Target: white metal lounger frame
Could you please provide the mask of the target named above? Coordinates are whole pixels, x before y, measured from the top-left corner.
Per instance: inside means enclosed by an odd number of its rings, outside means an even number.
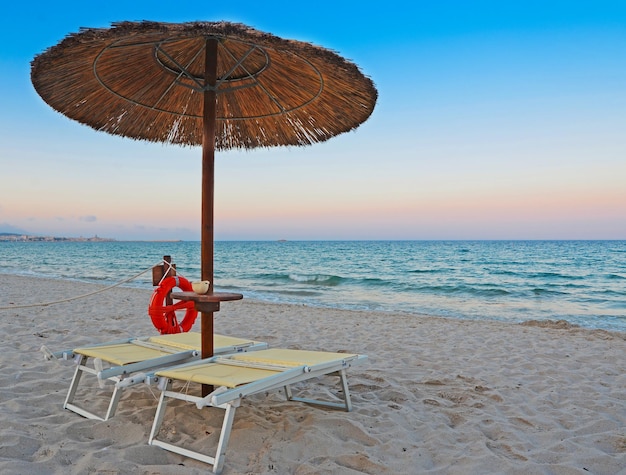
[[[159,378],[153,374],[146,377],[147,382],[158,382],[161,393],[149,439],[149,444],[213,465],[213,472],[217,474],[221,473],[234,419],[236,408],[240,406],[243,398],[250,395],[283,387],[288,400],[296,401],[351,411],[352,407],[346,372],[347,368],[368,359],[366,355],[352,355],[348,358],[309,366],[289,367],[274,365],[247,363],[229,360],[227,356],[208,359],[179,366],[175,368],[199,365],[213,362],[283,371],[272,376],[236,387],[231,389],[221,386],[204,398],[172,390],[172,379]],[[156,439],[163,421],[167,404],[167,397],[194,403],[199,410],[205,407],[213,407],[225,410],[224,417],[215,456],[207,455]],[[342,403],[294,397],[289,385],[325,375],[337,375],[340,379],[343,395]]]
[[[165,353],[171,353],[164,356],[129,364],[113,366],[103,370],[101,359],[93,358],[93,368],[87,365],[90,356],[77,353],[72,350],[64,350],[56,352],[51,352],[45,347],[40,348],[47,360],[54,359],[73,360],[77,366],[62,408],[69,410],[89,419],[105,421],[114,416],[123,390],[126,386],[118,384],[133,373],[167,367],[187,360],[199,358],[199,350],[182,350],[178,348],[148,342],[148,337],[143,338],[132,338],[91,345],[87,348],[94,348],[122,344],[133,344],[159,350]],[[112,381],[115,385],[109,404],[104,417],[98,415],[73,403],[83,373],[94,374],[97,378],[102,389],[106,380]],[[243,352],[267,348],[267,344],[259,342],[250,342],[248,343],[221,347],[215,351],[223,354]]]

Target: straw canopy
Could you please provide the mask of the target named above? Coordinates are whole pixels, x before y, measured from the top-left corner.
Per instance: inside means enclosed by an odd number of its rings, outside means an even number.
[[[357,66],[330,50],[299,41],[283,39],[242,25],[226,22],[158,23],[144,22],[116,22],[110,29],[81,29],[34,58],[30,77],[37,92],[52,108],[73,119],[101,131],[135,139],[193,146],[203,144],[203,116],[206,91],[216,94],[215,127],[215,150],[246,149],[285,145],[305,145],[324,141],[336,135],[355,129],[371,115],[377,98],[377,91],[372,81],[361,73]],[[209,40],[217,44],[215,78],[205,76],[210,55],[206,53]]]

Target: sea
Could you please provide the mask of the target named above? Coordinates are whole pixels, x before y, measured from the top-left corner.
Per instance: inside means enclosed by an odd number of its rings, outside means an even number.
[[[246,299],[320,307],[402,313],[418,317],[424,314],[456,319],[520,322],[531,320],[563,320],[582,327],[626,332],[626,241],[614,241],[219,241],[215,243],[214,284],[217,291],[242,293]],[[200,242],[135,242],[113,241],[109,242],[0,242],[0,273],[95,283],[108,286],[124,281],[160,263],[164,255],[170,255],[179,273],[191,281],[200,279]],[[147,272],[121,285],[152,289],[151,272]]]

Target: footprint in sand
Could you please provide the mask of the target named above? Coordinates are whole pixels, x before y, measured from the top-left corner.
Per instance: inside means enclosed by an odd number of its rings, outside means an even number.
[[[527,461],[528,459],[522,455],[515,452],[511,447],[506,444],[497,443],[491,442],[487,442],[486,445],[489,449],[497,455],[505,457],[509,459],[523,461]]]

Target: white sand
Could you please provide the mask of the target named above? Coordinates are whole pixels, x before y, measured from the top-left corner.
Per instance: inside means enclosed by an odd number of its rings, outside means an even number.
[[[224,303],[214,322],[217,333],[265,340],[272,346],[367,353],[369,361],[348,371],[354,409],[350,414],[286,401],[279,392],[247,398],[237,413],[223,474],[489,474],[626,474],[626,334],[601,331],[490,322],[474,322],[415,316],[316,309],[304,306],[276,305],[245,301]],[[209,466],[146,444],[157,401],[145,386],[125,392],[115,417],[106,423],[88,420],[61,408],[74,366],[44,361],[39,349],[43,343],[54,350],[129,336],[156,334],[146,313],[150,291],[118,288],[82,300],[45,307],[0,310],[0,474],[206,474]],[[0,307],[61,299],[97,289],[94,285],[0,275]],[[173,404],[163,429],[198,448],[215,439],[212,410]],[[91,402],[102,403],[108,398],[95,385]],[[298,388],[323,392],[329,386],[312,382]]]

